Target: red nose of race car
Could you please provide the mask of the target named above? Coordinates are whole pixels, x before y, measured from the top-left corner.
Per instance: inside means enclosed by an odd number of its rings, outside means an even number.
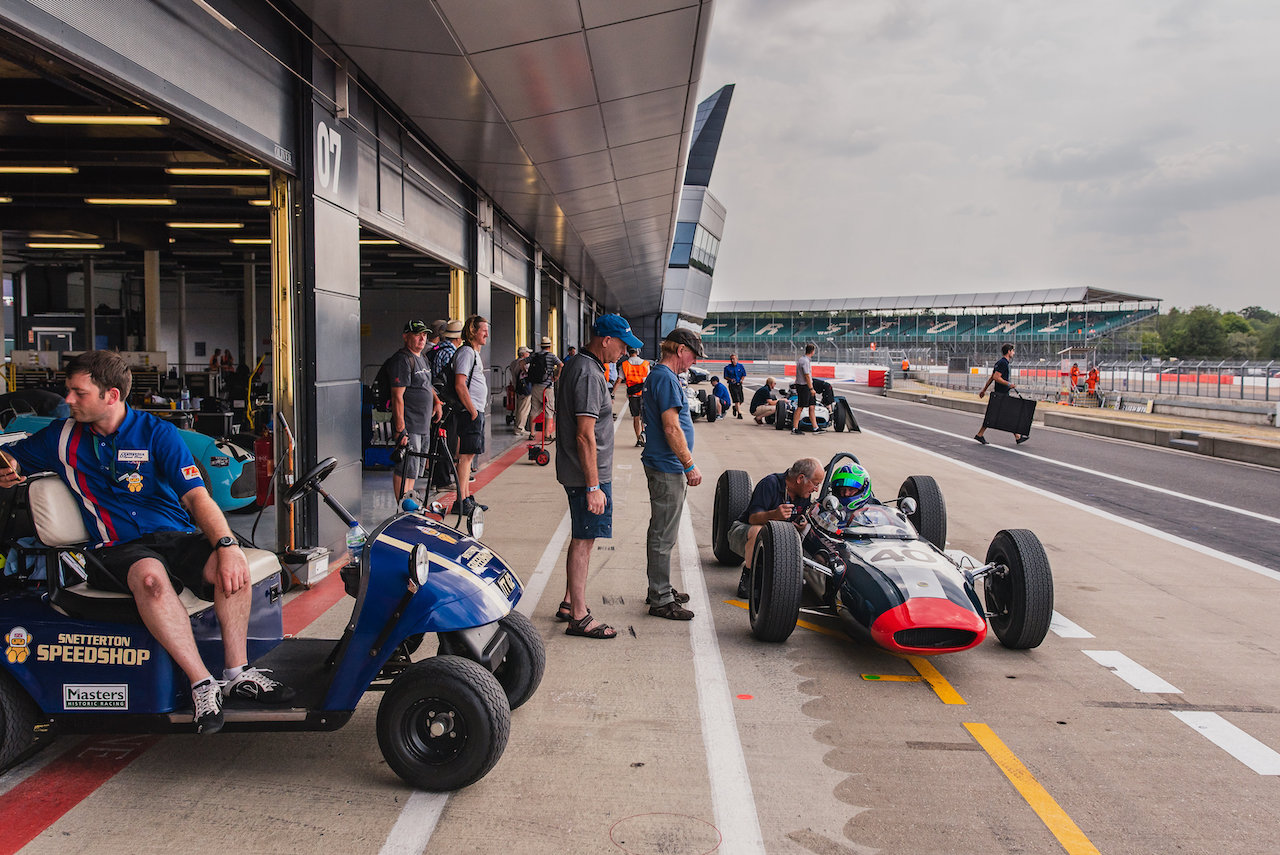
[[[971,610],[945,599],[931,598],[917,598],[884,612],[871,624],[872,639],[882,647],[892,651],[918,655],[931,655],[960,651],[977,645],[985,639],[987,625],[984,619]]]

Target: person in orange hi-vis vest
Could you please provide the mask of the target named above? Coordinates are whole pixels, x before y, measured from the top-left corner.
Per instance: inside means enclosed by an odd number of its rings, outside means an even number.
[[[640,357],[637,349],[631,347],[628,351],[628,359],[622,363],[622,376],[626,386],[629,410],[633,418],[633,426],[636,436],[636,447],[643,447],[645,443],[642,420],[641,397],[644,382],[650,371],[650,363]]]
[[[1096,366],[1092,366],[1089,371],[1087,377],[1087,392],[1090,397],[1097,397],[1097,386],[1099,379],[1099,373]]]
[[[1073,362],[1069,373],[1070,381],[1070,388],[1072,392],[1078,391],[1080,382],[1080,372],[1078,364],[1079,363]]]

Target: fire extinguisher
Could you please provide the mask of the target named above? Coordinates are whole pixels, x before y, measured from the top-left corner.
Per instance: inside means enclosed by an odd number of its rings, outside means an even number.
[[[272,434],[268,431],[259,436],[254,442],[256,485],[256,501],[259,507],[264,507],[274,502],[274,466]]]

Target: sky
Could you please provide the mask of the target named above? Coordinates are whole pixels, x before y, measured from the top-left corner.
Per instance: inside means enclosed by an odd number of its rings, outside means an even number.
[[[712,301],[972,292],[1089,285],[1164,300],[1163,309],[1209,304],[1226,311],[1257,305],[1280,312],[1280,4],[1273,0],[1107,0],[1018,0],[716,0],[699,98],[733,82],[735,90],[710,188],[728,209],[713,281]]]

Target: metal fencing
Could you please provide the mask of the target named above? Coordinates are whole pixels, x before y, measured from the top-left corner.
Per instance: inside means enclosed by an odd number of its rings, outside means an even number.
[[[1098,391],[1158,396],[1171,395],[1268,402],[1280,399],[1280,365],[1276,362],[1234,362],[1222,360],[1183,361],[1156,363],[1149,362],[1099,362]],[[1067,387],[1069,381],[1065,372],[1047,363],[1013,363],[1014,383],[1044,390]],[[989,376],[990,366],[980,368],[978,373],[931,375],[930,382],[951,388],[978,392]],[[1085,386],[1087,371],[1081,370],[1080,385]]]

